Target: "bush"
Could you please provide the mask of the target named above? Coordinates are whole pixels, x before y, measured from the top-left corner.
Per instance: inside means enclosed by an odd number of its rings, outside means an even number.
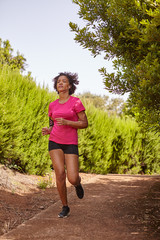
[[[154,174],[155,173],[160,173],[160,137],[156,136],[152,133],[143,133],[142,131],[134,119],[122,117],[109,117],[107,112],[102,111],[97,109],[92,106],[88,106],[86,110],[89,121],[89,128],[79,131],[79,141],[80,163],[80,167],[81,171],[101,174],[114,173],[124,174],[125,173],[133,174],[144,173]]]
[[[7,67],[0,70],[0,86],[1,90],[0,117],[0,156],[1,162],[9,165],[16,166],[18,165],[21,170],[28,173],[37,174],[43,174],[46,170],[50,169],[51,163],[48,153],[47,149],[48,143],[48,139],[42,136],[41,131],[42,127],[48,125],[48,118],[47,114],[48,108],[48,103],[54,100],[56,96],[55,94],[51,94],[47,89],[41,88],[36,86],[36,84],[30,76],[22,76],[18,70],[11,70]]]
[[[1,99],[0,106],[0,162],[18,170],[22,172],[33,174],[43,175],[51,169],[51,161],[47,150],[48,144],[48,137],[43,137],[41,133],[41,128],[48,125],[48,107],[49,103],[57,98],[57,94],[49,92],[47,88],[42,88],[37,85],[30,76],[22,76],[18,70],[12,70],[8,67],[4,67],[0,69],[0,95]],[[78,130],[79,137],[80,171],[103,174],[112,173],[128,173],[132,174],[143,173],[149,174],[160,173],[160,137],[151,132],[143,132],[134,119],[122,117],[108,116],[107,112],[96,108],[84,99],[82,99],[86,108],[86,112],[89,123],[88,129]]]

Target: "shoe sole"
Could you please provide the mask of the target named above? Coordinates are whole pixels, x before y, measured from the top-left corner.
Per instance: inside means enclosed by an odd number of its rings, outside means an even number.
[[[62,216],[64,217],[58,215],[58,218],[66,218],[70,216],[69,212],[66,216]]]

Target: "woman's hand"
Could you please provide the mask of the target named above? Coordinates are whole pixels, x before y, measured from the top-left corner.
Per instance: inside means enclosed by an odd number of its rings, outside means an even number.
[[[57,118],[55,119],[57,123],[57,125],[67,125],[74,128],[79,129],[87,128],[88,126],[88,122],[87,117],[84,111],[82,111],[77,114],[78,116],[78,121],[73,121],[67,120],[63,118]]]
[[[52,129],[53,128],[49,127],[51,128],[46,127],[42,128],[42,134],[43,136],[46,135],[50,134]]]
[[[67,120],[63,118],[57,118],[55,119],[57,123],[57,125],[67,125]]]

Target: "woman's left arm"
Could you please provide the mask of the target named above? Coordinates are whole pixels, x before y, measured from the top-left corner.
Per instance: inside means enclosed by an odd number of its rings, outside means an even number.
[[[87,117],[84,111],[80,111],[82,112],[77,113],[78,117],[78,121],[72,121],[61,118],[57,118],[54,120],[56,120],[58,125],[66,125],[70,126],[74,128],[80,129],[87,128],[88,126],[88,122]]]

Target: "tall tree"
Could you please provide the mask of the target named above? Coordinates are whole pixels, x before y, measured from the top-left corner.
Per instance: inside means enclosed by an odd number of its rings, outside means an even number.
[[[78,13],[80,18],[84,19],[87,26],[80,28],[77,24],[70,22],[71,30],[75,32],[75,41],[81,44],[81,46],[90,50],[94,57],[101,53],[105,54],[105,59],[112,59],[115,70],[115,72],[110,74],[107,71],[104,67],[99,70],[103,77],[106,89],[113,93],[123,94],[128,92],[130,93],[129,97],[130,107],[137,117],[144,124],[156,127],[156,129],[160,131],[159,117],[160,117],[160,39],[160,0],[76,0],[72,1],[81,7]]]
[[[109,96],[103,95],[103,96],[90,93],[91,92],[86,92],[82,94],[77,95],[83,100],[84,99],[88,103],[92,103],[95,107],[104,111],[107,111],[109,115],[121,115],[124,110],[125,104],[124,100],[121,98],[115,98],[109,99]]]
[[[10,40],[2,41],[2,39],[0,39],[0,66],[9,65],[12,69],[16,69],[16,68],[21,70],[25,70],[26,63],[25,65],[26,60],[23,55],[21,55],[18,51],[16,56],[13,56],[13,50],[9,41]]]
[[[83,100],[83,98],[87,101],[92,103],[95,107],[101,109],[101,110],[105,110],[106,108],[106,104],[109,98],[109,96],[104,96],[93,94],[89,92],[86,92],[82,94],[79,94],[80,98],[82,98]]]

